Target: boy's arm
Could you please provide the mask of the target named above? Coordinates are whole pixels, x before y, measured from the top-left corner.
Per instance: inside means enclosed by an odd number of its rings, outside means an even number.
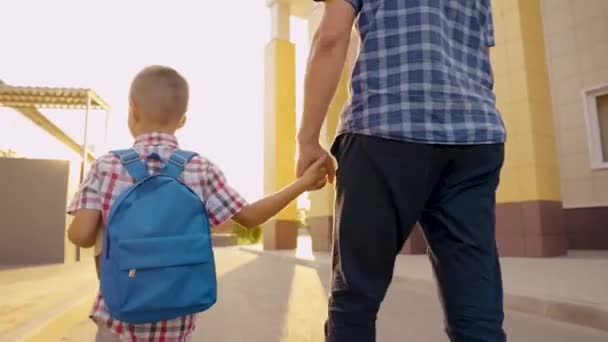
[[[217,226],[231,218],[245,227],[250,228],[260,225],[278,213],[301,194],[306,191],[318,189],[324,186],[326,182],[327,171],[324,166],[326,162],[325,158],[320,158],[297,180],[282,190],[270,196],[249,205],[238,192],[229,185],[222,171],[215,165],[207,160],[203,175],[203,195],[209,218],[213,226]]]
[[[99,162],[94,162],[91,169],[68,207],[68,213],[74,217],[68,229],[67,233],[69,240],[77,246],[84,248],[89,248],[94,246],[97,239],[98,230],[102,224],[101,199],[100,190],[100,179]]]
[[[300,178],[298,180],[276,193],[255,202],[245,207],[233,217],[234,221],[247,228],[255,227],[265,222],[277,214],[290,203],[307,190],[307,186]]]
[[[96,243],[98,231],[101,221],[101,211],[92,209],[78,209],[74,214],[74,218],[68,230],[68,237],[71,242],[80,247],[85,248],[93,247]]]
[[[236,214],[233,219],[238,223],[249,228],[257,226],[265,222],[277,214],[291,202],[297,199],[298,196],[307,191],[321,189],[326,183],[327,179],[326,158],[324,157],[318,159],[310,166],[305,170],[304,174],[291,184],[279,191],[269,196],[257,201],[246,207]]]

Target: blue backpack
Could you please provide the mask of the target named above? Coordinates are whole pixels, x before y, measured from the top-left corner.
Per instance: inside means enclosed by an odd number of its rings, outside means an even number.
[[[161,321],[203,311],[215,304],[217,295],[216,273],[208,215],[203,203],[195,193],[178,179],[185,166],[195,154],[179,150],[175,151],[159,173],[150,175],[145,164],[134,149],[111,152],[119,157],[131,176],[135,179],[135,184],[119,195],[109,211],[101,260],[101,291],[111,316],[120,321],[137,324]],[[160,158],[156,153],[148,157]]]

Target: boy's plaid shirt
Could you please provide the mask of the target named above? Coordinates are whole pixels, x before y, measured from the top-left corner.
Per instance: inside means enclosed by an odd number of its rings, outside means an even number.
[[[200,156],[195,156],[186,166],[180,179],[189,187],[204,201],[212,225],[216,226],[230,218],[246,206],[246,202],[239,193],[229,186],[221,170],[210,161]],[[104,226],[110,209],[118,195],[134,183],[118,157],[112,154],[107,154],[94,162],[86,178],[68,208],[68,213],[72,214],[79,209],[101,210]],[[109,314],[101,293],[99,293],[93,307],[90,317],[99,325],[104,325],[120,336],[123,341],[138,342],[182,342],[194,331],[196,315],[186,316],[171,320],[148,324],[129,324],[115,320]],[[137,136],[134,147],[143,159],[152,153],[157,153],[163,160],[167,160],[178,147],[177,139],[172,135],[161,133],[153,133]],[[147,164],[151,173],[159,172],[163,163],[151,157]]]

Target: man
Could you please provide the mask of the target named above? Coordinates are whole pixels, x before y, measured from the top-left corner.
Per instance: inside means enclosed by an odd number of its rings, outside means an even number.
[[[360,54],[352,72],[351,98],[342,115],[332,152],[338,163],[336,191],[332,282],[326,333],[328,342],[375,342],[375,322],[378,310],[391,281],[395,259],[417,221],[421,224],[430,248],[429,254],[437,278],[446,319],[446,331],[452,342],[506,342],[503,330],[503,299],[500,268],[495,239],[495,194],[504,157],[505,128],[496,108],[488,50],[494,43],[490,0],[326,0],[324,18],[313,40],[305,83],[304,113],[298,136],[299,150],[298,173],[327,152],[319,145],[319,132],[340,77],[355,20],[361,40]],[[333,176],[333,165],[328,164],[330,181]]]

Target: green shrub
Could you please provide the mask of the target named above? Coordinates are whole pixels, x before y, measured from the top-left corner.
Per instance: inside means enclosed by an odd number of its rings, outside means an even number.
[[[238,244],[255,244],[260,242],[262,237],[262,228],[259,226],[254,228],[248,229],[240,225],[235,223],[233,227],[233,232],[237,237]]]
[[[299,226],[302,228],[308,228],[308,212],[306,209],[300,208],[298,211],[298,216]]]

